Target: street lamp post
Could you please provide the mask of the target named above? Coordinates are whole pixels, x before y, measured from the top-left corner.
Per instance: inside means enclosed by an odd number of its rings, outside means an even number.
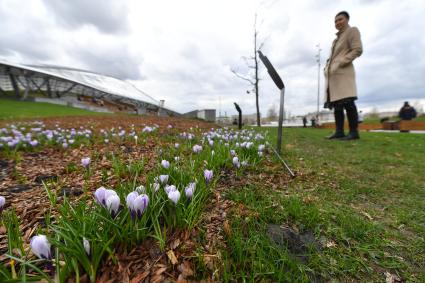
[[[320,53],[322,49],[320,47],[320,43],[316,45],[317,49],[316,61],[318,65],[318,81],[317,98],[317,120],[319,117],[319,111],[320,93],[320,74],[321,62],[321,58]]]

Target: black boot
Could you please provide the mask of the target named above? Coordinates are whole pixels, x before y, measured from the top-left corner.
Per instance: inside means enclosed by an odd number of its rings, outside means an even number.
[[[341,107],[336,106],[334,110],[334,113],[336,130],[334,134],[326,138],[331,139],[340,139],[345,137],[344,130],[344,115],[343,108]]]
[[[356,106],[353,100],[351,103],[347,103],[345,106],[346,111],[349,124],[350,131],[348,135],[345,137],[340,140],[353,140],[358,139],[360,138],[358,130],[358,115]]]

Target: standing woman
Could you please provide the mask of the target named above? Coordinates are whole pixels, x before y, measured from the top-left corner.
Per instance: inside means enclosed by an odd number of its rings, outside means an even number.
[[[335,139],[348,140],[359,139],[358,126],[358,115],[356,106],[354,101],[357,99],[357,91],[355,79],[355,71],[352,61],[362,54],[362,45],[359,30],[355,27],[350,27],[349,23],[349,14],[343,10],[335,16],[335,26],[338,32],[336,33],[337,37],[332,44],[331,54],[324,69],[326,82],[325,85],[325,108],[334,109],[336,132],[328,139]],[[347,136],[344,132],[344,108],[346,111],[350,130]]]

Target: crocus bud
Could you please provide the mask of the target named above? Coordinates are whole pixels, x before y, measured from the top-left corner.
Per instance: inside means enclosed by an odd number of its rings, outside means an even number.
[[[240,163],[238,157],[237,156],[233,157],[233,158],[232,162],[235,167],[239,168],[240,167]]]
[[[205,169],[204,172],[204,176],[207,183],[209,183],[213,177],[213,172],[214,171],[210,170]]]
[[[185,189],[185,193],[187,198],[190,199],[192,198],[194,192],[196,187],[196,183],[194,182],[190,182],[192,183],[189,183],[187,187]]]
[[[142,194],[146,193],[146,188],[142,185],[139,186],[135,188],[136,189],[134,190],[140,194]]]
[[[166,184],[168,181],[169,175],[161,175],[160,174],[159,179],[161,183],[162,184]]]
[[[0,196],[0,213],[3,211],[6,200],[5,198],[6,197]]]
[[[81,160],[82,166],[87,168],[89,165],[91,160],[90,157],[85,157],[87,158],[82,158]]]
[[[258,146],[258,151],[262,152],[265,148],[265,146],[266,145],[262,144]]]
[[[177,150],[178,149],[180,145],[177,143],[176,142],[174,146]]]
[[[160,184],[155,182],[156,183],[153,183],[152,187],[154,190],[154,192],[157,192],[160,188]]]
[[[89,256],[90,258],[91,254],[91,250],[89,241],[84,237],[83,238],[83,246],[88,257]]]
[[[162,160],[161,163],[162,167],[166,169],[168,169],[170,165],[169,161],[165,160]]]
[[[48,259],[48,260],[52,258],[51,253],[51,246],[49,242],[48,241],[46,236],[41,234],[31,238],[30,244],[32,251],[35,255],[41,259]]]
[[[230,150],[230,154],[233,156],[237,155],[236,154],[235,150]]]
[[[177,190],[172,190],[168,193],[168,197],[176,206],[180,198],[180,192]]]

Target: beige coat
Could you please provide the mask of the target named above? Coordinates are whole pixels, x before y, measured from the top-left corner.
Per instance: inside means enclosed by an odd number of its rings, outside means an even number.
[[[351,97],[357,97],[357,91],[355,79],[355,70],[352,61],[362,54],[362,45],[359,30],[355,27],[350,27],[350,26],[344,30],[337,33],[337,38],[333,41],[330,58],[328,60],[324,70],[326,83],[325,84],[325,101],[332,102]]]

